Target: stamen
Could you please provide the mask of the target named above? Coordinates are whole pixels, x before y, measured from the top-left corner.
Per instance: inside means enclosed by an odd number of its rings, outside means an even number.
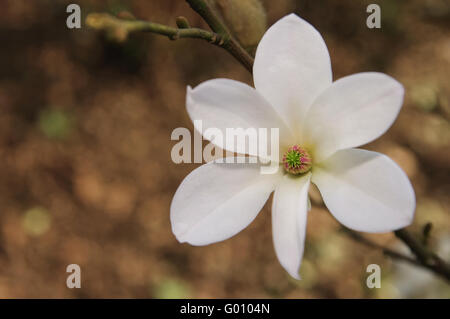
[[[282,159],[283,165],[286,171],[294,175],[302,174],[307,172],[311,169],[312,165],[312,159],[310,155],[306,149],[298,145],[294,145],[288,149],[288,151],[284,154]]]

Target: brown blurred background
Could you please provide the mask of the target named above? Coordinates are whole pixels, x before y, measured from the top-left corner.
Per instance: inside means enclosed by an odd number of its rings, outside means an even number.
[[[305,257],[301,270],[303,281],[292,280],[278,263],[272,245],[269,202],[253,224],[231,240],[205,247],[193,247],[178,243],[171,232],[169,210],[171,199],[180,182],[196,165],[171,163],[171,131],[178,126],[193,129],[185,110],[185,88],[211,78],[224,77],[252,83],[251,75],[226,52],[203,41],[188,39],[173,41],[155,34],[136,34],[120,45],[85,26],[84,19],[90,11],[116,13],[126,10],[140,18],[175,26],[175,17],[185,15],[193,26],[207,27],[183,0],[142,0],[75,0],[82,8],[83,28],[70,30],[66,26],[66,6],[73,1],[34,0],[0,0],[2,11],[0,22],[0,297],[120,297],[161,298],[196,297],[355,298],[450,297],[449,285],[427,272],[397,264],[381,253],[354,241],[340,231],[340,227],[326,210],[314,207],[309,216]],[[449,184],[450,154],[450,36],[450,4],[446,0],[376,1],[265,0],[268,26],[288,13],[295,12],[313,24],[323,35],[330,51],[335,79],[355,72],[378,71],[392,75],[406,86],[406,100],[398,120],[386,135],[368,147],[388,154],[406,171],[413,183],[417,197],[417,211],[412,231],[419,232],[425,223],[432,222],[431,244],[447,261],[450,256]],[[382,268],[382,288],[369,290],[365,285],[367,264],[378,263]],[[76,263],[82,268],[81,289],[67,289],[65,266]],[[382,29],[368,29],[366,7],[370,2],[381,5]],[[402,250],[403,246],[390,234],[367,236],[378,243]]]

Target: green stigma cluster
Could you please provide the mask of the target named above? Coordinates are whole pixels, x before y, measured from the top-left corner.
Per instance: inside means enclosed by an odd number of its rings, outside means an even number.
[[[307,172],[311,169],[312,165],[312,159],[310,155],[306,149],[301,147],[297,145],[293,145],[295,146],[290,147],[287,152],[283,155],[282,162],[285,170],[289,173],[295,175],[302,174]]]

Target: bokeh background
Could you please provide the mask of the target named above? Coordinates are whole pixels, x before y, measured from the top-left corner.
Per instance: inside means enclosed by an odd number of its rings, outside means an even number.
[[[305,257],[301,270],[303,281],[292,280],[278,263],[272,245],[269,203],[250,226],[232,239],[205,247],[194,247],[178,243],[171,232],[168,209],[177,185],[199,164],[173,164],[170,158],[172,130],[178,127],[192,128],[185,109],[186,85],[194,85],[211,78],[224,77],[252,83],[249,73],[226,52],[203,41],[188,39],[173,41],[155,34],[137,34],[120,43],[83,25],[81,29],[66,29],[66,7],[71,1],[41,0],[0,0],[2,11],[0,22],[0,297],[173,298],[197,297],[326,298],[363,298],[450,297],[449,285],[427,272],[400,264],[348,237],[329,213],[318,205],[309,214]],[[381,71],[393,76],[406,86],[406,99],[398,120],[385,136],[367,147],[388,154],[404,169],[412,181],[417,195],[417,213],[411,231],[419,233],[427,222],[433,222],[430,244],[447,260],[450,256],[449,184],[450,154],[450,36],[450,5],[446,0],[376,1],[267,0],[263,2],[269,26],[286,14],[294,12],[311,22],[323,35],[330,51],[335,79],[361,71]],[[185,15],[193,26],[208,27],[184,1],[154,0],[78,0],[84,20],[89,12],[131,12],[139,18],[175,26],[175,17]],[[366,286],[366,267],[373,262],[382,266],[382,288],[370,290]],[[382,29],[368,29],[366,8],[369,3],[378,3],[382,10]],[[67,289],[66,265],[80,264],[82,274],[81,289]],[[407,249],[390,234],[366,236],[375,242],[408,253]]]

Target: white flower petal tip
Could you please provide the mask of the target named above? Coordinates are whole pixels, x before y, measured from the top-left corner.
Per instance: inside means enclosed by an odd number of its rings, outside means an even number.
[[[304,125],[304,134],[310,142],[316,145],[316,160],[320,161],[325,159],[336,151],[356,147],[371,142],[385,133],[391,126],[397,117],[403,104],[404,88],[399,82],[386,74],[374,72],[365,72],[344,77],[336,81],[315,100],[307,115]]]
[[[308,205],[308,191],[310,183],[311,174],[308,173],[300,177],[293,177],[290,175],[285,175],[275,190],[272,206],[272,226],[274,246],[277,257],[280,263],[287,272],[294,278],[298,280],[300,279],[299,271],[303,255],[306,230],[306,226]]]
[[[385,155],[375,152],[358,149],[351,149],[338,152],[325,161],[322,168],[316,168],[313,174],[312,181],[318,186],[327,207],[337,220],[345,226],[353,230],[372,233],[381,233],[393,231],[410,225],[414,219],[415,205],[415,196],[413,188],[407,176],[398,165]]]
[[[203,133],[207,130],[210,129],[220,132],[212,134],[216,137],[218,133],[225,137],[228,129],[252,129],[257,130],[261,128],[271,129],[272,128],[279,128],[280,141],[292,141],[292,136],[291,131],[286,125],[272,106],[266,101],[262,95],[253,88],[244,83],[228,79],[211,79],[200,84],[193,89],[188,86],[187,93],[186,104],[188,113],[197,131]],[[231,146],[225,143],[225,138],[219,138],[211,142],[219,147],[226,150],[243,154],[248,154],[254,156],[258,156],[257,150],[248,150],[244,144],[239,142]],[[249,135],[251,139],[248,144],[254,143],[257,146],[257,137]],[[203,138],[209,139],[208,135]],[[266,149],[270,149],[269,144]]]
[[[257,215],[274,189],[277,182],[281,176],[280,174],[272,174],[268,175],[260,174],[260,164],[243,164],[219,163],[215,161],[201,166],[190,173],[183,181],[177,190],[172,201],[170,211],[170,218],[173,232],[179,242],[186,242],[192,245],[201,246],[224,240],[233,236],[249,225]]]
[[[277,110],[280,115],[292,130],[295,130],[299,120],[303,119],[309,107],[318,95],[331,85],[332,81],[331,61],[326,45],[321,35],[310,23],[293,14],[284,17],[271,26],[265,33],[257,47],[253,69],[255,87]]]

